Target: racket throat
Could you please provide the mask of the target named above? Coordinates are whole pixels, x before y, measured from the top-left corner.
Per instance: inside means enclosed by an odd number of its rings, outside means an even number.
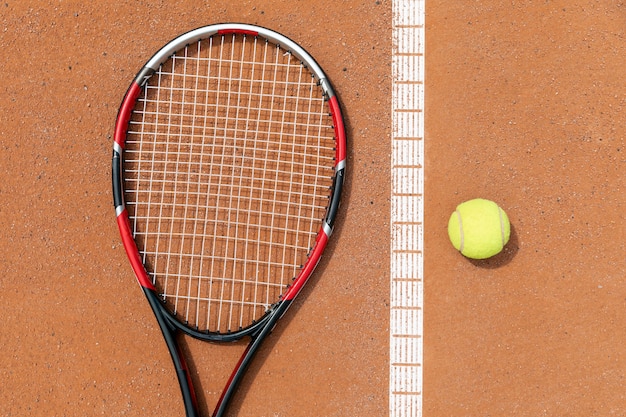
[[[197,398],[194,389],[193,381],[183,354],[179,345],[176,341],[176,328],[168,317],[162,313],[162,305],[156,292],[148,288],[143,287],[144,292],[153,310],[166,343],[174,365],[179,383],[186,413],[186,417],[199,417]]]
[[[266,324],[250,335],[251,341],[243,353],[227,382],[225,387],[219,399],[212,417],[222,417],[224,414],[232,396],[235,392],[240,382],[248,367],[265,338],[273,331],[278,321],[286,312],[291,304],[291,300],[284,300],[278,304],[274,310],[267,319]]]

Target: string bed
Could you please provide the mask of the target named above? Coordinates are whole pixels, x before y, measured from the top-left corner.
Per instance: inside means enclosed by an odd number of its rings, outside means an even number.
[[[162,65],[146,84],[132,114],[124,152],[124,179],[125,197],[133,233],[148,273],[168,306],[180,320],[201,331],[226,333],[250,326],[262,317],[297,275],[311,248],[322,223],[332,183],[335,143],[331,117],[321,88],[309,70],[287,51],[260,38],[241,35],[217,35],[184,47]]]

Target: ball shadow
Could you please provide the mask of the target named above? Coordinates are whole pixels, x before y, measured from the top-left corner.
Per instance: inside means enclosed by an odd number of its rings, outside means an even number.
[[[481,260],[472,259],[468,259],[472,264],[478,267],[488,269],[495,269],[507,265],[515,258],[519,250],[519,238],[515,227],[511,224],[511,233],[509,241],[502,251],[498,254],[490,258]]]

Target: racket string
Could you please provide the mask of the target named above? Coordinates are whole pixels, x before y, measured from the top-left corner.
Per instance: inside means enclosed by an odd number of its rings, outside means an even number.
[[[125,150],[125,181],[126,201],[138,245],[148,271],[171,309],[184,321],[199,329],[214,332],[227,332],[247,327],[260,318],[279,297],[297,274],[316,238],[326,207],[333,174],[334,134],[322,90],[305,67],[292,56],[271,43],[238,35],[231,37],[213,37],[189,46],[169,60],[149,81],[133,113]]]

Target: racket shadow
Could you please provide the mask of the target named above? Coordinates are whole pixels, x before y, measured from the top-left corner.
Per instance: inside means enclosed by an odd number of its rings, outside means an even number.
[[[352,193],[351,172],[348,168],[346,172],[341,201],[341,209],[338,213],[334,226],[332,236],[328,243],[325,256],[322,257],[313,274],[300,294],[283,318],[278,323],[272,333],[260,348],[239,385],[229,406],[229,415],[240,415],[243,404],[242,400],[254,386],[258,376],[263,370],[266,362],[276,348],[278,341],[288,329],[292,320],[305,320],[298,314],[300,309],[318,285],[320,279],[324,279],[329,264],[336,249],[342,233],[346,216],[349,209]],[[232,369],[232,364],[238,360],[245,350],[249,342],[248,338],[227,344],[221,343],[208,343],[197,341],[188,336],[181,336],[179,343],[184,355],[187,359],[187,363],[195,389],[199,409],[202,415],[210,415],[224,387]],[[347,139],[353,137],[354,130],[349,113],[341,102]],[[354,154],[352,146],[347,146],[346,160],[349,167],[354,159]]]

